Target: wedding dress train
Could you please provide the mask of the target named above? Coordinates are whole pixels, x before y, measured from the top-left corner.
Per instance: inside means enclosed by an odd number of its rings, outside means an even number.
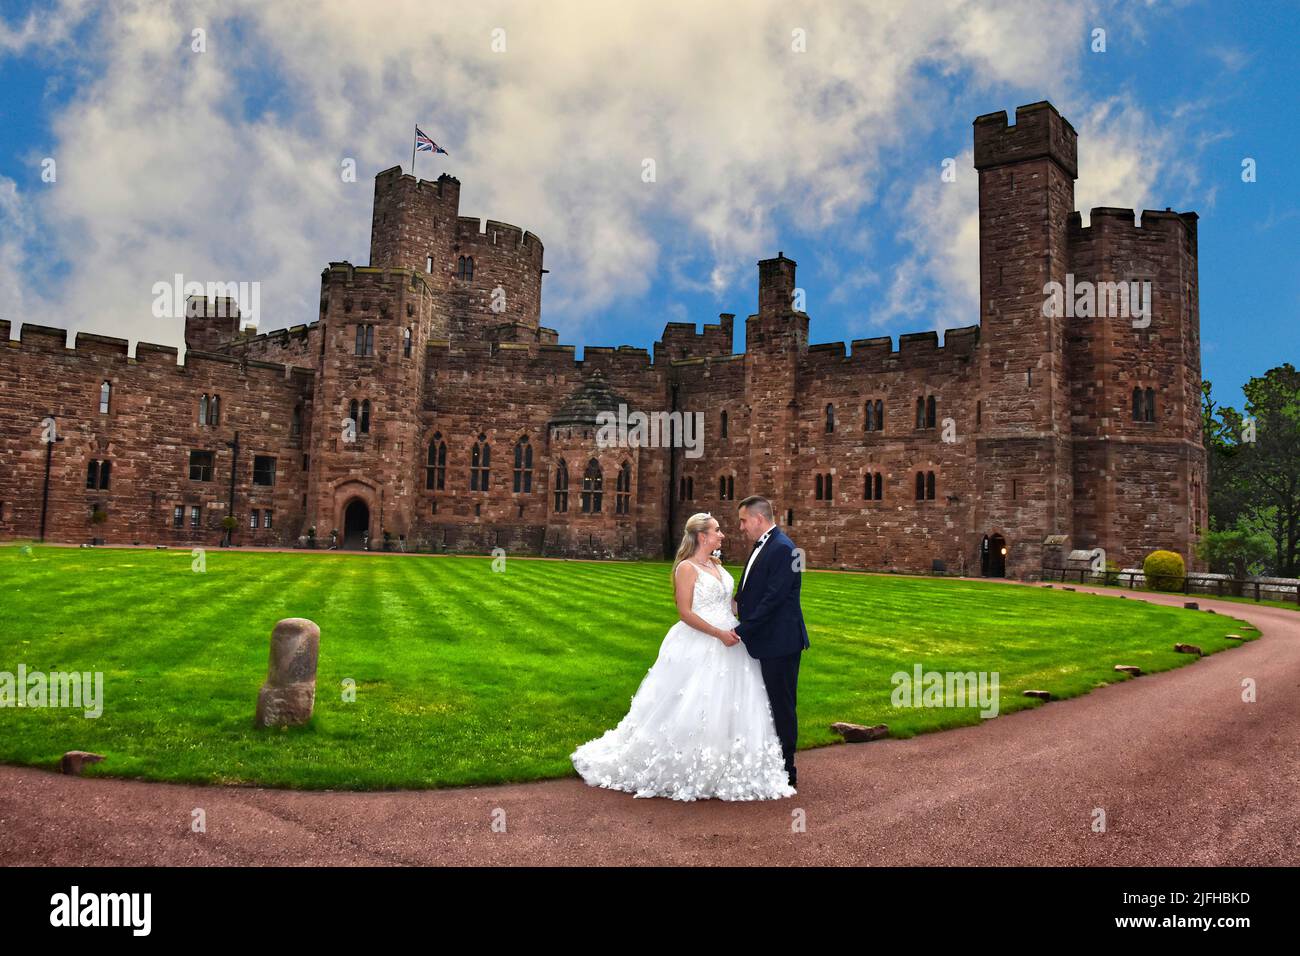
[[[776,799],[797,793],[790,785],[759,661],[750,656],[742,642],[729,646],[680,620],[667,631],[655,662],[632,697],[630,710],[614,729],[578,747],[571,757],[576,770],[589,785],[631,792],[636,798],[661,796],[686,801],[709,798],[728,800]],[[691,609],[710,624],[727,630],[739,623],[731,610],[733,577],[721,567],[722,580],[698,565]]]

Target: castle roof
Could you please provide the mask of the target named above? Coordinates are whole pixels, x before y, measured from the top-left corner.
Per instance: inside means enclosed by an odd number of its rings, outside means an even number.
[[[549,421],[549,425],[597,425],[599,412],[610,412],[617,415],[620,404],[627,404],[625,400],[613,391],[600,370],[596,370],[563,402]]]

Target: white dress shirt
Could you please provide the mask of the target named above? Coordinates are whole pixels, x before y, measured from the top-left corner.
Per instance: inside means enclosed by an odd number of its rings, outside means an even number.
[[[758,541],[758,546],[754,548],[744,569],[742,577],[741,588],[743,589],[750,569],[761,551],[763,546],[776,528],[775,524],[763,534]]]

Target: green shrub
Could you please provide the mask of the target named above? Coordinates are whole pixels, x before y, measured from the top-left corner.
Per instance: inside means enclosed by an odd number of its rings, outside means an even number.
[[[1148,555],[1144,561],[1143,568],[1147,590],[1162,591],[1182,591],[1185,572],[1185,561],[1179,553],[1164,550],[1157,550]]]

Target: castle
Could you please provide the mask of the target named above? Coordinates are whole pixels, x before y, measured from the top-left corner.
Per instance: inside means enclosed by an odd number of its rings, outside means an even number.
[[[70,350],[63,330],[24,323],[16,341],[0,326],[0,537],[196,546],[218,544],[225,515],[235,516],[234,544],[291,546],[312,528],[322,547],[336,528],[344,545],[461,552],[659,559],[673,552],[687,515],[704,509],[723,519],[728,561],[742,561],[749,549],[735,525],[736,502],[751,492],[768,495],[810,566],[957,573],[1030,577],[1059,549],[1100,547],[1124,565],[1159,547],[1178,551],[1194,566],[1192,547],[1206,514],[1206,459],[1201,437],[1196,214],[1097,208],[1084,228],[1074,206],[1076,132],[1050,103],[1040,102],[974,120],[974,165],[979,177],[980,312],[977,326],[934,332],[842,342],[810,344],[808,315],[795,309],[796,263],[782,255],[759,262],[757,311],[745,319],[744,353],[733,354],[733,313],[712,324],[668,323],[653,349],[586,347],[582,361],[541,322],[542,242],[514,225],[459,215],[459,180],[421,181],[395,167],[376,176],[369,266],[336,261],[323,270],[318,320],[268,333],[240,332],[238,315],[209,299],[189,303],[183,365],[175,348],[138,342],[79,332]],[[620,408],[703,416],[701,451],[600,441],[600,415]],[[1095,284],[1100,307],[1118,282],[1150,283],[1149,315],[1065,313],[1044,307],[1050,282],[1070,291]]]

